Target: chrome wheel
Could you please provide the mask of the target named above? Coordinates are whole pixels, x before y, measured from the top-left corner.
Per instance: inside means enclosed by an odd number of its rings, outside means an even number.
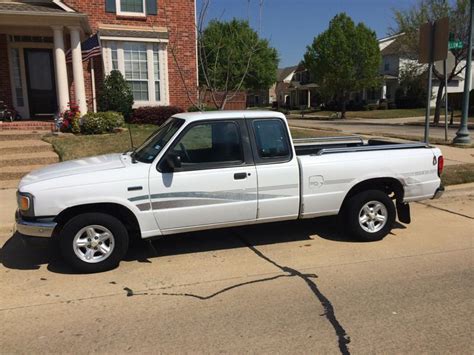
[[[73,239],[73,248],[75,253],[78,258],[87,263],[96,263],[101,262],[108,258],[113,253],[115,242],[113,234],[108,229],[103,226],[97,225],[90,225],[80,229]]]
[[[369,233],[376,233],[382,229],[385,225],[387,223],[388,215],[387,209],[384,204],[378,201],[370,201],[365,204],[361,209],[359,213],[359,224],[363,230]]]

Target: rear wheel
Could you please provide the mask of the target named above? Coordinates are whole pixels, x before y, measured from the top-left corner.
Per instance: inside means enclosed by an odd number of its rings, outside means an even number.
[[[128,248],[129,240],[128,233],[124,225],[116,218],[110,215],[101,213],[86,213],[76,216],[66,223],[60,232],[59,239],[61,253],[65,260],[75,269],[82,272],[99,272],[109,270],[115,268],[119,263],[125,254]]]
[[[345,220],[347,227],[347,231],[354,237],[362,241],[375,241],[383,239],[391,230],[395,221],[396,215],[396,211],[393,203],[390,197],[385,193],[379,190],[367,190],[359,193],[353,196],[348,202],[345,208]]]

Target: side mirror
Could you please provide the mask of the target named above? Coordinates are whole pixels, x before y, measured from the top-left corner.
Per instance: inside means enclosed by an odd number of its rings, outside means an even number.
[[[161,169],[166,173],[172,172],[176,170],[177,169],[181,168],[182,164],[181,163],[181,158],[178,154],[172,153],[168,153],[165,157],[162,164],[161,165]]]

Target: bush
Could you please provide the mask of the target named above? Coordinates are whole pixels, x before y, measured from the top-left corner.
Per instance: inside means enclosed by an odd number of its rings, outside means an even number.
[[[100,134],[109,132],[113,132],[114,129],[124,126],[124,119],[123,115],[117,112],[109,111],[107,112],[89,113],[83,116],[81,129],[82,133],[87,134]]]
[[[131,123],[142,124],[152,124],[159,125],[163,124],[166,120],[175,114],[179,113],[184,112],[181,108],[174,106],[148,106],[142,107],[134,110],[131,117]]]
[[[115,111],[120,113],[128,120],[132,112],[133,101],[134,103],[132,92],[128,84],[118,70],[114,70],[104,79],[103,86],[98,97],[98,105],[99,111],[105,112],[108,111]]]
[[[378,105],[377,109],[380,110],[387,110],[388,108],[388,103],[386,102],[382,102]]]
[[[210,111],[215,111],[218,109],[212,106],[207,106],[205,105],[200,108],[202,109],[199,109],[195,106],[190,106],[187,111],[190,112]]]
[[[378,105],[376,104],[368,104],[367,106],[368,110],[373,111],[371,110],[376,110],[378,107]]]

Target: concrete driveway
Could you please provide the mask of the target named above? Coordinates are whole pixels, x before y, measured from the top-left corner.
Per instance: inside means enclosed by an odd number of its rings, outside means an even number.
[[[18,235],[4,233],[0,238],[1,252],[0,342],[4,353],[76,352],[81,353],[156,352],[175,353],[188,352],[211,353],[223,352],[294,353],[417,353],[442,352],[467,353],[472,351],[473,287],[474,189],[472,185],[449,193],[440,201],[412,205],[412,225],[398,225],[385,240],[374,243],[354,243],[337,232],[337,221],[333,218],[275,224],[174,236],[150,243],[138,244],[116,270],[100,274],[86,275],[75,274],[61,262],[46,240],[27,241]]]

